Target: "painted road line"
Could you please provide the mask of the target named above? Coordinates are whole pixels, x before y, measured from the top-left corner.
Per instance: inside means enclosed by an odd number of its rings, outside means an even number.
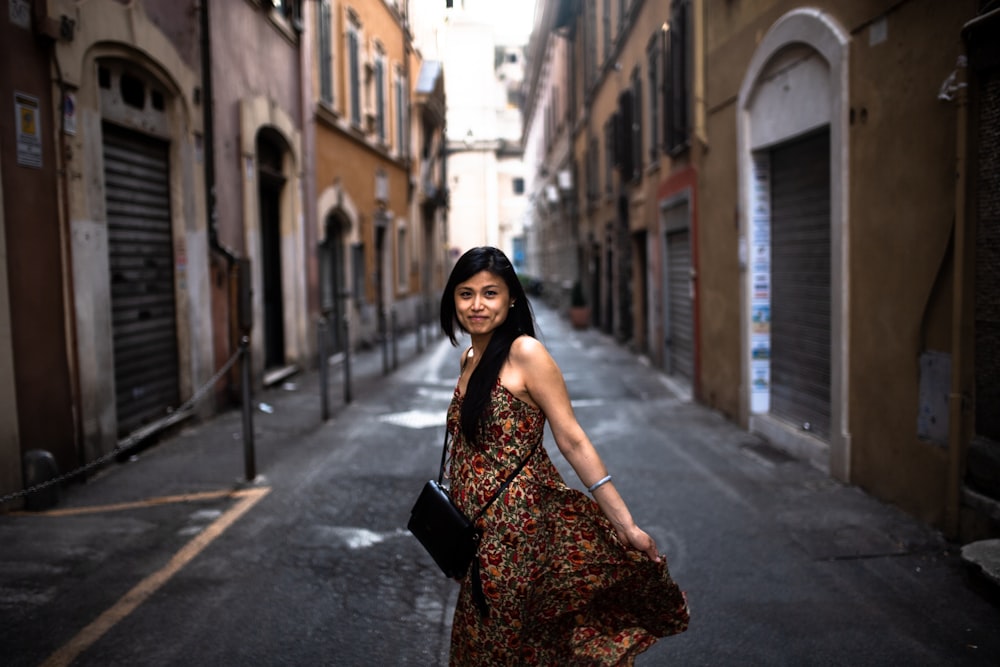
[[[8,516],[58,517],[109,512],[188,502],[194,502],[224,498],[234,498],[242,496],[243,491],[223,490],[158,497],[123,503],[51,510],[40,512],[28,512],[20,511],[8,513]]]
[[[45,661],[41,667],[63,667],[69,665],[73,660],[97,641],[116,624],[125,618],[218,537],[271,490],[265,487],[226,493],[241,500],[237,503],[177,552],[165,566],[142,581],[125,594],[119,601],[86,627]]]

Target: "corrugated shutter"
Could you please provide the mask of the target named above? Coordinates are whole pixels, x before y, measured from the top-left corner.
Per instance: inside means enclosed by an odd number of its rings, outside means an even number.
[[[774,149],[771,153],[772,215],[771,374],[771,413],[826,439],[830,432],[831,306],[829,132],[825,131]]]
[[[141,425],[162,417],[179,403],[178,364],[167,145],[157,140],[105,124],[103,156],[107,203],[116,404],[119,436],[125,435]]]
[[[981,72],[978,129],[978,169],[980,176],[977,195],[978,211],[975,245],[975,368],[976,434],[1000,442],[1000,179],[996,178],[1000,170],[1000,69]]]
[[[691,266],[690,235],[688,229],[684,229],[667,233],[666,238],[668,305],[667,351],[668,373],[680,376],[690,381],[693,379],[693,307],[691,295]],[[687,207],[679,207],[675,210],[686,215]]]

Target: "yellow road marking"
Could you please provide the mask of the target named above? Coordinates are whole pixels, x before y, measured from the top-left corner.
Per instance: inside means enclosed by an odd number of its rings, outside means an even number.
[[[78,656],[92,645],[117,623],[133,611],[268,493],[271,488],[256,488],[221,494],[242,498],[239,502],[223,514],[176,553],[165,566],[142,581],[129,591],[115,604],[82,630],[66,644],[53,654],[43,663],[42,667],[63,667],[68,665]]]
[[[165,496],[123,503],[52,510],[41,512],[27,512],[19,511],[7,513],[11,516],[39,516],[56,517],[119,511],[168,504],[216,499],[229,497],[236,498],[241,497],[246,494],[247,490],[224,490]]]

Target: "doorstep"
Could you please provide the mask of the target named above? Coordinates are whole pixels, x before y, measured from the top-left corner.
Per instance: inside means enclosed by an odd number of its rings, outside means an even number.
[[[1000,539],[990,539],[968,543],[961,548],[961,556],[964,562],[970,565],[996,586],[1000,586]]]

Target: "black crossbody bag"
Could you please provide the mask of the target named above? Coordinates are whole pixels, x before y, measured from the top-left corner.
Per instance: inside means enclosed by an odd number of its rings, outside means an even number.
[[[443,482],[444,469],[447,455],[449,434],[446,430],[438,479],[429,481],[425,484],[412,509],[407,528],[421,543],[448,578],[462,578],[473,564],[473,596],[482,615],[486,616],[487,610],[480,583],[477,553],[481,532],[475,525],[478,520],[521,471],[540,444],[535,446],[471,520],[455,506]]]

